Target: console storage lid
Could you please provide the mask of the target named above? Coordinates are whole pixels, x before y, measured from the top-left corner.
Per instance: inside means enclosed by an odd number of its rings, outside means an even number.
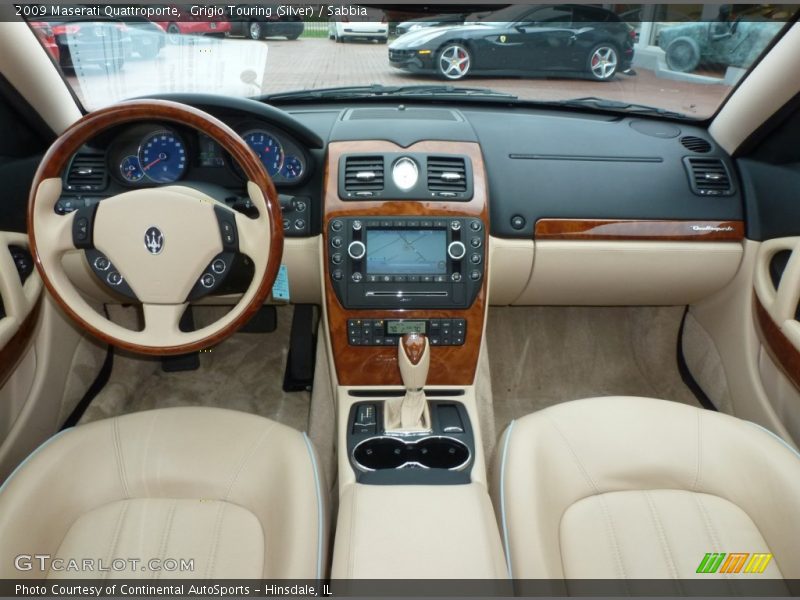
[[[440,486],[391,486],[352,484],[346,487],[341,493],[331,579],[495,579],[508,577],[499,531],[488,493],[483,485],[472,483],[464,485]]]

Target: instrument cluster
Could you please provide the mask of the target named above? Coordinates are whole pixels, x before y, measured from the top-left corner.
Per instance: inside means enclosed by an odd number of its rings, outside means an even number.
[[[243,181],[244,175],[241,169],[217,142],[197,131],[181,129],[164,124],[153,123],[129,127],[116,136],[108,151],[109,168],[113,177],[122,184],[134,187],[174,183],[186,178],[203,179],[205,174],[217,181],[228,178],[234,183]],[[287,135],[259,122],[243,122],[233,126],[260,160],[276,185],[292,185],[302,182],[308,174],[308,159],[302,148]]]

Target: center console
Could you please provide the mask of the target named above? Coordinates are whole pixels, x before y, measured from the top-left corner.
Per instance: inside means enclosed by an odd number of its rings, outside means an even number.
[[[427,334],[432,345],[427,386],[470,386],[474,381],[484,325],[487,295],[488,235],[488,206],[485,168],[478,143],[422,141],[405,149],[387,141],[347,141],[330,143],[328,151],[323,220],[325,300],[333,364],[339,385],[351,386],[395,386],[403,384],[397,366],[397,341],[403,333],[414,332]]]
[[[337,578],[382,577],[504,577],[506,573],[501,541],[486,488],[486,465],[478,418],[480,401],[476,383],[487,306],[488,254],[488,202],[485,170],[480,148],[476,143],[423,142],[404,148],[386,141],[332,142],[328,147],[323,220],[323,259],[328,347],[336,392],[339,499],[340,504],[332,577]]]

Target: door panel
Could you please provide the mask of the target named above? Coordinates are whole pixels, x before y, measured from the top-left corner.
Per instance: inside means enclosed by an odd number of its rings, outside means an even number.
[[[800,323],[797,319],[800,314],[800,237],[772,239],[761,244],[754,273],[755,315],[759,337],[768,355],[762,358],[760,372],[766,389],[774,388],[775,371],[764,367],[764,360],[771,360],[796,388],[800,390]],[[800,420],[800,405],[788,406],[783,402],[784,421]],[[781,262],[782,273],[775,273],[776,260]],[[781,258],[787,252],[791,253],[784,267]],[[786,415],[787,410],[793,414]]]
[[[18,233],[0,232],[0,301],[2,301],[2,312],[0,312],[0,389],[11,374],[28,346],[34,330],[42,288],[42,283],[38,273],[34,270],[28,274],[23,283],[9,247],[28,248],[27,236]]]

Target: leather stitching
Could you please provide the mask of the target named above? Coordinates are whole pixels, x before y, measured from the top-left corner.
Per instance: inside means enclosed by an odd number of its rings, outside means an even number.
[[[166,556],[167,547],[169,538],[172,531],[174,516],[177,504],[175,500],[173,500],[170,507],[161,540],[159,545],[158,558],[163,561]],[[159,579],[161,574],[160,570],[155,576],[154,579]]]
[[[651,516],[657,532],[662,550],[668,567],[670,571],[670,575],[676,582],[678,590],[678,595],[685,595],[681,585],[678,570],[675,563],[673,554],[670,547],[663,524],[660,518],[656,504],[650,492],[646,490],[643,493],[650,511]]]
[[[119,429],[119,417],[112,420],[112,431],[115,454],[116,461],[124,496],[127,500],[131,497],[127,479],[122,447],[121,437]]]
[[[110,546],[108,554],[108,562],[110,563],[115,559],[115,555],[121,535],[122,527],[130,505],[130,502],[123,502],[118,514],[117,519],[112,537],[110,541]],[[110,572],[105,572],[103,579],[107,579]]]
[[[566,436],[555,421],[550,415],[545,413],[545,416],[564,442],[571,454],[576,465],[595,494],[600,494],[600,490],[581,461],[577,453]]]
[[[213,572],[214,572],[219,542],[221,535],[222,524],[224,519],[224,514],[227,508],[228,504],[227,502],[221,502],[217,512],[214,528],[211,547],[208,560],[205,577],[207,579],[213,578]]]
[[[712,546],[711,550],[714,552],[720,552],[721,544],[710,516],[704,503],[701,494],[697,493],[691,494],[695,499],[698,508],[705,523],[708,535]],[[726,580],[728,580],[729,589],[731,589],[733,593],[732,595],[738,595],[736,587],[730,581],[728,575],[724,574],[721,576]]]
[[[272,431],[275,424],[271,423],[265,427],[253,443],[249,450],[245,452],[227,487],[226,492],[224,496],[224,500],[228,500],[233,489],[239,477],[244,470],[247,464],[266,437],[268,432]]]
[[[616,560],[618,571],[620,575],[619,579],[623,582],[627,592],[630,596],[630,589],[628,585],[626,571],[624,565],[622,554],[612,516],[606,501],[602,493],[595,496],[599,503],[608,527],[609,536],[609,540],[612,546],[612,550]]]

